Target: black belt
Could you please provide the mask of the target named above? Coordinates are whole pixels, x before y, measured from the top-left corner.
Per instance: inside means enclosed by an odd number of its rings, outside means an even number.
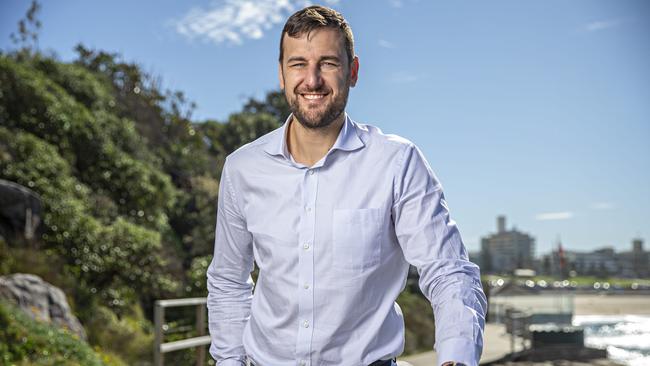
[[[379,360],[372,363],[368,366],[392,366],[392,363],[396,360],[392,359],[388,359],[390,360]],[[250,365],[253,366],[257,366],[256,364],[251,361],[250,360]]]
[[[394,359],[391,359],[387,360],[379,360],[372,363],[368,366],[392,366]]]

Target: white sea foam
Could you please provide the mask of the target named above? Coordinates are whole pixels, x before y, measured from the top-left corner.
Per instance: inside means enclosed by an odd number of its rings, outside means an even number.
[[[630,366],[650,365],[650,316],[628,315],[613,315],[609,316],[589,315],[582,316],[574,316],[573,323],[575,325],[583,326],[585,330],[585,344],[591,347],[607,349],[609,357]]]

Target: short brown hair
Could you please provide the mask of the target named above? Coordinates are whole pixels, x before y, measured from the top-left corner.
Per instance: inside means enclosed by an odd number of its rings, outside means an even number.
[[[349,64],[354,59],[354,41],[351,28],[347,22],[340,13],[333,9],[317,5],[310,6],[298,11],[289,17],[285,25],[281,34],[279,60],[281,64],[283,60],[283,42],[285,33],[291,37],[298,37],[306,33],[308,34],[314,30],[321,28],[330,28],[339,30],[343,36]]]

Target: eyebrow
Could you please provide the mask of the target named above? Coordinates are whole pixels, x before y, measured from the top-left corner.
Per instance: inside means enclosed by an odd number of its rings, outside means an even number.
[[[326,55],[321,57],[320,56],[319,62],[326,61],[334,61],[339,63],[341,62],[339,57],[334,55]],[[300,56],[292,56],[294,57],[290,57],[287,59],[287,63],[296,62],[305,62],[308,60],[304,57]]]

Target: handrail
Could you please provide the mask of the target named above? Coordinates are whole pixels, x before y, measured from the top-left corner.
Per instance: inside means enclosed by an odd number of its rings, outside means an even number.
[[[510,333],[510,343],[511,353],[515,353],[515,341],[518,336],[521,340],[521,346],[524,351],[526,348],[526,340],[530,340],[530,336],[529,329],[531,317],[529,313],[511,308],[507,308],[505,318],[506,332]]]
[[[203,366],[206,355],[206,350],[205,346],[211,343],[210,336],[205,335],[206,323],[206,308],[207,298],[183,298],[180,299],[156,300],[154,310],[154,366],[164,366],[164,354],[173,351],[190,348],[197,348],[197,357],[196,366]],[[165,314],[165,308],[174,307],[181,307],[184,306],[196,306],[196,319],[197,337],[163,343],[164,339],[163,329]]]

